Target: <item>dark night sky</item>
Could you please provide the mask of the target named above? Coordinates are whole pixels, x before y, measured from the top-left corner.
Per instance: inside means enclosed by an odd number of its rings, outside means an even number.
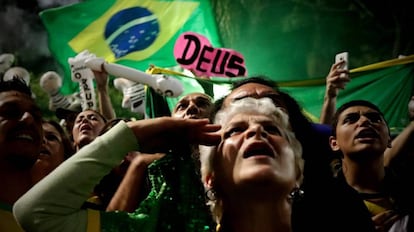
[[[17,59],[15,65],[19,66],[23,66],[38,73],[46,71],[51,67],[55,67],[56,63],[51,56],[47,46],[47,36],[39,17],[38,18],[38,13],[45,9],[69,4],[79,2],[78,0],[40,0],[36,1],[18,0],[0,0],[0,22],[2,22],[0,38],[0,53],[14,53]]]

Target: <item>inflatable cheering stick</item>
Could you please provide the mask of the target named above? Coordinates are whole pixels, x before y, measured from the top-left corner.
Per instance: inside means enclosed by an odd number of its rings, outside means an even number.
[[[3,80],[5,81],[10,80],[14,78],[19,78],[23,80],[26,84],[26,85],[30,87],[30,75],[28,71],[25,68],[16,66],[10,68],[4,73]],[[33,91],[32,94],[32,98],[36,98],[36,97]]]
[[[86,50],[73,57],[68,58],[68,63],[70,64],[72,81],[79,83],[79,87],[82,100],[82,110],[91,109],[97,110],[96,96],[94,87],[93,83],[94,75],[92,71],[89,67],[85,66],[85,61],[92,58],[96,57],[94,54],[90,53]]]
[[[24,80],[27,86],[29,86],[30,82],[30,75],[28,71],[25,68],[16,66],[14,67],[12,67],[5,72],[3,78],[4,81],[10,80],[16,77]]]
[[[123,94],[122,107],[124,108],[128,108],[133,112],[139,113],[141,114],[145,114],[145,86],[139,83],[134,82],[129,80],[125,78],[115,78],[113,82],[115,88],[122,92]]]
[[[98,71],[105,71],[110,74],[117,77],[122,77],[127,79],[131,81],[147,85],[154,89],[158,93],[163,96],[172,97],[177,97],[181,95],[184,89],[182,83],[178,80],[174,78],[163,75],[153,75],[122,65],[111,63],[107,63],[104,59],[100,58],[93,58],[86,60],[85,65],[93,70]]]
[[[48,71],[41,76],[40,81],[40,85],[43,90],[49,95],[49,110],[54,111],[58,108],[62,108],[66,109],[70,107],[71,103],[70,102],[65,96],[61,94],[60,89],[62,85],[62,80],[58,73],[57,73],[53,71]]]
[[[15,60],[15,58],[13,54],[5,53],[4,54],[0,54],[0,74],[4,74],[13,64]]]

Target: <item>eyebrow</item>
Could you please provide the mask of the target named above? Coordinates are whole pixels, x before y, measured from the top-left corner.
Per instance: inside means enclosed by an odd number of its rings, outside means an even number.
[[[62,138],[60,133],[52,131],[44,131],[44,135],[46,136],[47,135],[53,135],[58,138],[59,142],[62,142],[63,138]]]
[[[363,113],[359,112],[349,112],[351,113],[344,114],[341,120],[342,121],[348,118],[349,117],[356,116],[357,114],[358,118],[358,119],[362,116],[364,116],[368,118],[373,117],[377,117],[381,119],[381,121],[385,121],[384,115],[378,112],[367,112]]]
[[[378,112],[363,112],[365,113],[357,112],[350,112],[346,114],[345,113],[345,117],[347,115],[365,115],[363,116],[367,115],[371,115],[378,116],[382,117],[382,114]]]
[[[205,97],[200,97],[202,96],[198,97],[194,100],[198,101],[211,102],[211,100]]]
[[[232,101],[236,101],[247,97],[259,97],[260,95],[260,98],[269,97],[269,98],[274,97],[280,97],[280,94],[276,92],[268,91],[269,92],[265,92],[258,94],[257,93],[249,94],[246,93],[237,95],[232,98]]]
[[[80,115],[76,118],[89,118],[93,116],[99,118],[103,118],[101,116],[95,113],[91,113],[89,114]]]

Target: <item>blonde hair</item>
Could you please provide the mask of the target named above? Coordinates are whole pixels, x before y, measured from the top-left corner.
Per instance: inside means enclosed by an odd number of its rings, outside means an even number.
[[[271,99],[266,97],[257,99],[255,98],[247,97],[233,102],[227,107],[218,111],[213,120],[213,123],[222,125],[222,126],[229,122],[235,115],[245,113],[251,113],[264,115],[273,118],[279,126],[281,134],[289,143],[295,155],[295,168],[298,182],[302,183],[303,177],[303,169],[304,161],[302,158],[302,147],[300,143],[296,138],[290,126],[288,116],[280,107],[276,107]],[[199,148],[200,154],[202,182],[205,183],[208,177],[214,173],[214,162],[217,151],[217,146],[204,146],[200,145]],[[207,199],[207,203],[217,224],[219,224],[222,216],[222,203],[220,198],[216,196],[215,199]],[[206,184],[205,184],[206,191],[213,191],[209,189]]]

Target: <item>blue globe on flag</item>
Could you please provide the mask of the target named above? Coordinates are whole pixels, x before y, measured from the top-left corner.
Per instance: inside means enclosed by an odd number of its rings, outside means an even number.
[[[122,57],[130,53],[143,50],[149,47],[156,39],[159,33],[159,23],[156,16],[146,8],[138,7],[133,7],[118,12],[111,17],[106,26],[104,34],[105,38],[116,58]]]

